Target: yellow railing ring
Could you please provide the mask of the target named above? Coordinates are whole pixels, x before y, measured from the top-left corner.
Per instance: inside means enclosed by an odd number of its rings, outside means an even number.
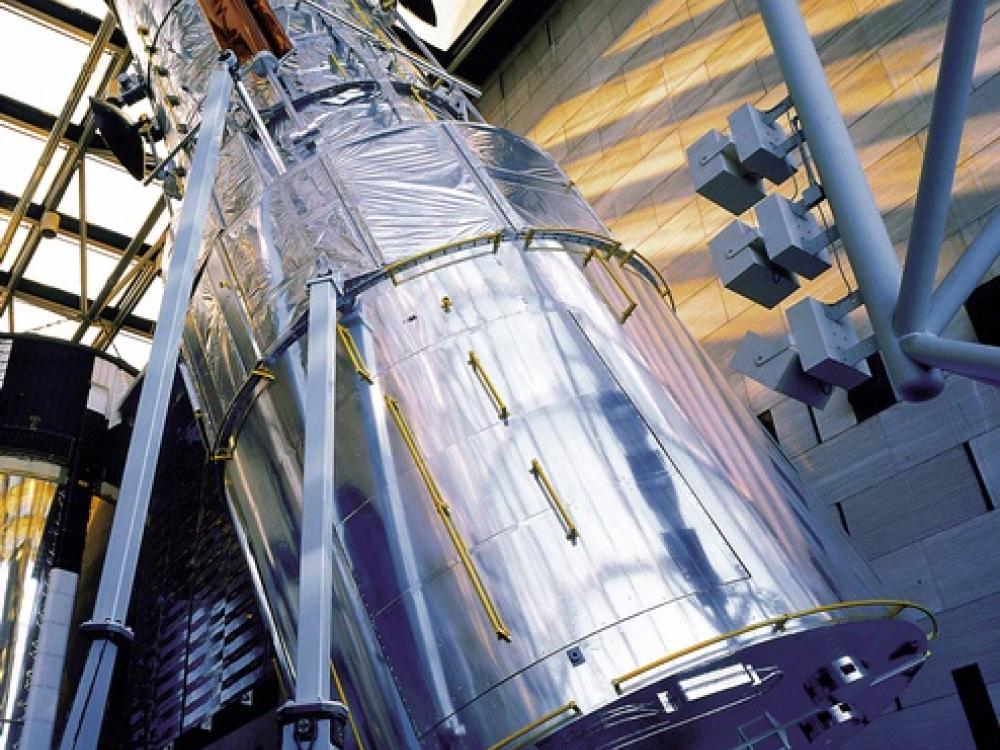
[[[571,701],[558,708],[545,714],[495,743],[489,746],[486,750],[499,750],[508,746],[548,722],[567,712],[571,711],[578,715],[582,713],[581,709],[575,701]]]
[[[630,671],[613,679],[611,683],[617,693],[622,694],[621,685],[626,682],[673,661],[739,636],[761,629],[773,628],[775,632],[781,632],[790,621],[824,613],[852,609],[877,607],[894,608],[890,617],[896,616],[906,609],[915,609],[929,618],[931,627],[927,637],[928,641],[934,640],[938,634],[938,623],[932,612],[921,605],[907,600],[887,599],[872,599],[840,602],[777,616],[730,631],[681,649]]]

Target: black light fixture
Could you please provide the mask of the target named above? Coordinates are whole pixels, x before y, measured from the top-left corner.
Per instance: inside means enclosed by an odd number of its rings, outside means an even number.
[[[145,152],[142,134],[143,123],[131,123],[123,112],[118,107],[90,96],[90,104],[95,120],[97,129],[120,164],[137,180],[142,180],[145,175]]]

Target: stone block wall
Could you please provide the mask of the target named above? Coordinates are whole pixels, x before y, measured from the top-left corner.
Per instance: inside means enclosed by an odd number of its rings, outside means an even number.
[[[681,318],[724,371],[748,408],[769,418],[780,444],[817,491],[818,510],[849,535],[885,581],[887,594],[919,600],[939,615],[943,634],[930,664],[896,706],[849,746],[854,750],[972,750],[973,742],[957,696],[950,670],[978,662],[997,707],[1000,703],[1000,515],[993,510],[1000,502],[1000,389],[950,376],[945,393],[930,403],[856,407],[841,390],[822,412],[772,393],[727,367],[746,331],[778,336],[787,330],[781,310],[807,295],[833,303],[855,286],[850,267],[838,247],[838,264],[770,312],[724,289],[714,271],[706,244],[733,217],[695,194],[686,170],[685,149],[710,128],[726,129],[726,115],[745,101],[768,109],[787,95],[754,0],[562,0],[509,54],[486,85],[480,105],[486,119],[528,136],[556,157],[618,239],[650,258],[670,282]],[[903,258],[910,227],[949,3],[945,0],[805,0],[800,5],[897,250]],[[946,272],[1000,200],[1000,0],[989,0],[939,273]],[[976,340],[964,311],[948,329],[949,336]],[[779,190],[789,196],[805,187],[802,173]],[[871,331],[860,310],[851,316],[863,337]]]

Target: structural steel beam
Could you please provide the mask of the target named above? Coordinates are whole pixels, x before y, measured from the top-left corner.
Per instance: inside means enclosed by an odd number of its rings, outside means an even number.
[[[91,42],[99,30],[101,19],[79,10],[51,0],[3,0],[3,4],[23,16],[42,22],[84,42]],[[112,49],[123,50],[127,49],[127,41],[121,29],[116,29],[107,42],[107,46]]]
[[[57,120],[56,116],[0,93],[0,121],[8,124],[17,129],[42,137],[47,137],[54,127]],[[113,165],[118,165],[102,136],[93,135],[87,154]],[[83,126],[72,122],[67,125],[61,141],[62,146],[79,145],[83,131]]]
[[[182,332],[195,277],[198,253],[202,242],[233,84],[231,66],[235,66],[235,57],[227,52],[211,78],[205,100],[201,130],[192,161],[188,185],[180,213],[159,316],[140,397],[92,617],[82,628],[92,638],[60,746],[61,750],[95,750],[99,745],[105,710],[118,652],[133,637],[126,621],[161,443],[167,407],[178,361]]]
[[[278,718],[283,727],[282,750],[296,750],[304,745],[295,736],[302,733],[298,722],[307,722],[309,735],[315,739],[308,746],[314,750],[332,750],[330,722],[346,720],[347,713],[343,704],[333,701],[329,660],[332,648],[334,543],[333,538],[335,522],[331,500],[335,491],[335,471],[334,454],[337,353],[337,291],[329,269],[309,282],[309,315],[302,509],[300,528],[298,612],[309,614],[297,618],[295,687],[294,698],[279,709]]]
[[[95,39],[88,57],[65,103],[54,130],[50,134],[39,162],[16,206],[0,243],[0,260],[4,256],[32,197],[46,171],[70,116],[84,93],[80,86],[86,86],[94,71],[94,56],[98,51],[100,40],[109,33],[108,25],[115,29],[113,16],[109,13],[101,27],[101,33]],[[66,153],[42,202],[43,210],[54,210],[60,203],[81,159],[85,158],[85,150],[96,130],[96,124],[93,112],[88,111],[82,123],[81,141]],[[7,288],[0,292],[0,314],[5,310],[13,293],[27,269],[41,239],[40,226],[33,225],[11,267],[11,279]],[[100,97],[128,60],[128,52],[118,52],[108,66],[96,89],[96,95]]]
[[[117,231],[87,222],[87,237],[90,244],[118,255],[125,253],[133,239]],[[73,240],[78,240],[80,235],[80,223],[77,218],[57,212],[59,217],[58,233]],[[18,201],[18,197],[0,190],[0,213],[10,216]],[[39,222],[45,209],[38,203],[29,203],[25,214],[25,219],[33,223]],[[140,259],[149,252],[151,246],[144,242],[136,254]]]
[[[902,274],[891,240],[826,77],[796,0],[758,0],[761,15],[801,123],[863,298],[887,372],[895,390],[902,399],[910,401],[926,400],[940,393],[944,385],[941,373],[914,362],[902,351],[893,321]]]
[[[76,294],[29,279],[24,279],[19,286],[16,298],[30,303],[38,307],[72,319],[79,318],[80,298]],[[123,321],[122,330],[146,338],[152,337],[155,327],[155,322],[129,313]],[[116,307],[106,307],[94,318],[113,325],[119,312]],[[7,285],[10,275],[8,271],[0,271],[0,285]]]
[[[943,47],[929,128],[895,317],[896,330],[901,335],[924,330],[932,295],[947,218],[959,150],[969,99],[985,9],[986,0],[952,0]]]
[[[981,281],[983,277],[1000,255],[1000,210],[997,210],[958,260],[951,268],[932,295],[930,307],[925,326],[926,331],[937,334],[944,330]]]
[[[902,346],[905,352],[915,360],[934,367],[939,367],[961,375],[995,385],[1000,385],[1000,347],[943,338],[924,332],[906,335],[902,339]]]

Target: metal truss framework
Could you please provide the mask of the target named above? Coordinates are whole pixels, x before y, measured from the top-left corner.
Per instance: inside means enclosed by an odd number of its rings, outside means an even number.
[[[98,84],[97,95],[102,96],[115,76],[125,68],[129,58],[124,35],[110,14],[103,20],[51,0],[3,0],[5,7],[19,15],[91,46],[88,58],[58,116],[4,95],[0,95],[0,124],[45,140],[45,147],[28,184],[19,196],[0,191],[0,215],[8,220],[8,227],[0,241],[0,259],[9,254],[14,259],[8,270],[0,272],[0,311],[6,311],[15,298],[80,323],[72,339],[80,342],[95,323],[100,329],[93,343],[96,348],[107,349],[120,331],[149,339],[155,328],[154,321],[134,315],[134,310],[160,273],[159,256],[164,238],[149,238],[154,225],[165,209],[165,199],[160,199],[134,238],[86,220],[85,165],[90,159],[118,166],[102,137],[98,135],[90,112],[77,124],[70,119],[96,72],[99,60],[108,52],[114,56]],[[42,238],[42,222],[47,213],[53,232],[80,245],[81,278],[76,292],[24,277]],[[101,291],[88,293],[86,281],[87,255],[95,249],[117,256],[117,262]],[[80,175],[81,190],[79,219],[57,210],[74,175]],[[42,178],[61,149],[65,152],[61,162],[51,167],[56,171],[46,195],[35,195]],[[24,225],[29,234],[19,247],[13,242],[15,230]]]

